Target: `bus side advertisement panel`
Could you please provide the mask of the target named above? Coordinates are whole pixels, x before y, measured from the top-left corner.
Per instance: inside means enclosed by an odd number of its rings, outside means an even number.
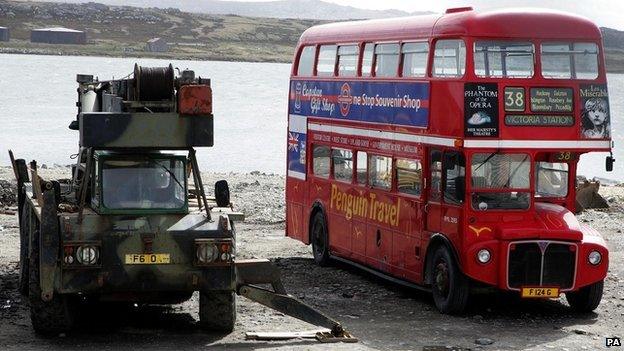
[[[295,80],[291,81],[290,92],[289,114],[300,115],[310,117],[320,117],[358,122],[380,123],[423,128],[428,127],[429,109],[429,95],[430,91],[428,82],[374,82],[352,81],[315,81],[309,80],[303,81]]]

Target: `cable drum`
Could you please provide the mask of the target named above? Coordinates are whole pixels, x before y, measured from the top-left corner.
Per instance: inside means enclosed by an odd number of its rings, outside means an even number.
[[[135,91],[135,97],[137,101],[152,101],[169,100],[172,98],[174,90],[174,71],[171,64],[167,67],[142,67],[135,63],[134,69]]]

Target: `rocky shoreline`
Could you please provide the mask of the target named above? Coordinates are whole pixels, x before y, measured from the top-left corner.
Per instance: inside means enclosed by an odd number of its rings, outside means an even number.
[[[285,195],[284,191],[285,177],[281,175],[263,173],[258,171],[253,171],[249,173],[202,173],[202,178],[208,197],[214,193],[213,184],[217,181],[223,179],[227,180],[230,186],[231,200],[234,205],[235,210],[242,212],[246,215],[246,222],[252,224],[282,224],[285,220]],[[8,215],[17,210],[16,206],[17,198],[16,181],[11,167],[0,166],[0,211]],[[70,178],[70,167],[57,165],[51,166],[42,165],[39,170],[39,174],[44,178],[55,179]]]

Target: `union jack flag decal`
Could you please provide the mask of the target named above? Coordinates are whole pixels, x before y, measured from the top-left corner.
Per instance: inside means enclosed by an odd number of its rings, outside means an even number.
[[[299,133],[289,132],[288,146],[288,150],[297,152],[299,147]]]

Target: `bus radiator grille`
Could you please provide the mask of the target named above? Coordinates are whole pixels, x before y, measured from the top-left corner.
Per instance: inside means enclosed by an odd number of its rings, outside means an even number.
[[[575,271],[576,254],[575,245],[571,244],[550,242],[522,242],[520,243],[511,243],[509,251],[508,276],[508,286],[513,289],[519,289],[523,286],[556,286],[562,289],[569,289],[573,286]]]

